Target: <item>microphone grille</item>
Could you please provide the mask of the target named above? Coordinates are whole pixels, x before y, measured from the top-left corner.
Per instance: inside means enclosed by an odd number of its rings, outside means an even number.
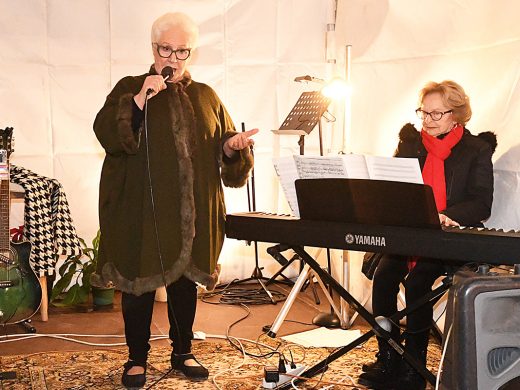
[[[161,74],[164,78],[166,77],[170,78],[172,77],[174,72],[172,67],[168,66],[167,66],[162,69]]]

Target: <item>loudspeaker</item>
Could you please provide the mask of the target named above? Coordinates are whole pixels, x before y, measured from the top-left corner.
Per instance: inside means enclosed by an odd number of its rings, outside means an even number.
[[[460,271],[455,274],[452,286],[449,291],[446,318],[446,324],[444,328],[444,341],[446,350],[439,389],[452,390],[511,390],[520,388],[520,275],[501,275],[486,273],[476,273],[468,271]]]

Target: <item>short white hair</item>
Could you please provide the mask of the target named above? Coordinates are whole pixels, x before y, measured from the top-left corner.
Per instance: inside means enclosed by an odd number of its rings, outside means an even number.
[[[197,47],[199,33],[199,29],[195,22],[186,14],[179,12],[167,13],[161,16],[157,19],[154,22],[151,29],[151,37],[152,43],[156,43],[162,33],[172,28],[177,28],[185,32],[189,36],[191,49]]]

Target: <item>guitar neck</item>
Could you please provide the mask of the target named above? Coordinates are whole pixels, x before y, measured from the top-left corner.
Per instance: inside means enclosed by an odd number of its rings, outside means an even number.
[[[7,152],[6,150],[0,150],[0,177],[1,181],[0,188],[0,253],[4,254],[9,252],[10,239],[9,228],[10,205],[9,178],[9,162]]]

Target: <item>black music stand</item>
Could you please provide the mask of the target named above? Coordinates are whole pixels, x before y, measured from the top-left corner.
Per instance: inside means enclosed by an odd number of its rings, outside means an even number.
[[[242,283],[255,282],[259,283],[261,287],[269,298],[272,304],[276,304],[277,302],[273,295],[267,287],[267,285],[274,280],[271,278],[264,277],[262,273],[262,268],[259,267],[258,246],[258,242],[254,240],[255,262],[255,266],[251,275],[249,278],[233,280],[229,285],[240,284]],[[251,171],[251,176],[246,183],[248,202],[248,207],[250,213],[256,211],[255,182],[254,165]],[[241,126],[242,132],[245,132],[245,123],[242,122]],[[254,158],[254,149],[252,145],[249,150]],[[286,283],[288,281],[280,281]],[[248,245],[251,243],[248,240]]]
[[[441,230],[441,227],[431,186],[421,184],[405,182],[365,179],[325,178],[323,179],[299,179],[295,181],[296,192],[300,214],[300,219],[307,220],[351,223],[369,225],[413,227],[415,228]]]
[[[320,155],[323,155],[321,117],[327,109],[331,101],[330,99],[324,96],[318,91],[312,91],[308,92],[303,92],[278,130],[272,130],[273,133],[279,135],[299,135],[299,139],[298,143],[300,150],[300,155],[304,155],[305,136],[310,134],[318,123],[319,127]]]
[[[323,148],[322,125],[321,119],[330,104],[331,99],[325,96],[320,91],[311,91],[309,92],[303,92],[278,130],[273,130],[273,133],[279,135],[299,135],[299,140],[298,142],[300,155],[304,155],[305,151],[305,136],[310,134],[314,128],[318,125],[319,133],[319,138],[320,156],[323,156]],[[320,326],[335,327],[339,327],[341,323],[340,319],[335,314],[331,306],[330,313],[320,313],[313,319],[313,323]],[[279,245],[268,248],[268,252],[283,266],[273,277],[273,279],[280,275],[283,275],[283,271],[295,260],[300,260],[299,256],[295,255],[288,261],[282,256],[279,249]],[[331,268],[330,249],[327,248],[327,265],[330,273]],[[313,291],[315,299],[319,305],[319,298],[314,288]],[[329,293],[332,297],[332,291],[329,287]]]

